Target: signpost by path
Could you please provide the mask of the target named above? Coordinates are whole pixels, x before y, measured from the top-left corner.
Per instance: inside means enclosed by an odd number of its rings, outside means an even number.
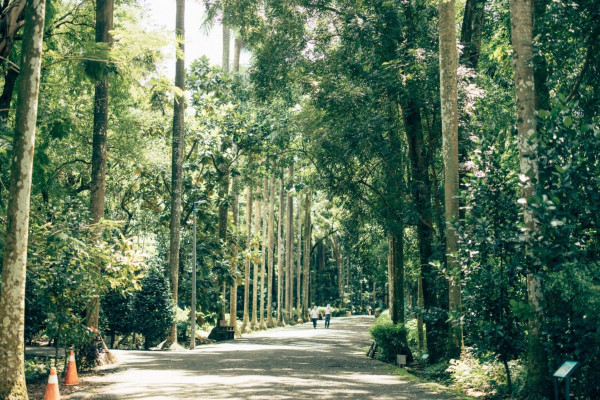
[[[570,377],[575,371],[579,365],[579,363],[575,361],[565,361],[560,367],[553,375],[554,379],[555,387],[555,400],[559,400],[559,396],[558,379],[566,379],[566,399],[570,399]]]

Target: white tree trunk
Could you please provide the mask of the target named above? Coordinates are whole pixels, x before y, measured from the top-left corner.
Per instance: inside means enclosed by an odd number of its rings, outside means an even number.
[[[259,296],[259,321],[260,329],[265,329],[267,328],[264,315],[265,309],[265,292],[264,294],[265,285],[266,271],[267,237],[268,211],[267,213],[268,205],[268,195],[269,191],[268,182],[268,178],[265,174],[263,185],[262,229],[261,242],[261,270]]]
[[[449,282],[449,306],[451,313],[458,317],[461,303],[460,280],[460,273],[456,256],[458,249],[458,235],[454,225],[459,220],[459,210],[458,187],[459,183],[458,164],[458,105],[457,82],[457,61],[455,7],[455,0],[439,0],[439,55],[441,112],[443,146],[446,231],[446,260]],[[450,331],[449,353],[453,357],[460,356],[462,340],[462,330],[459,318],[452,318],[449,323]]]
[[[275,192],[275,172],[271,176],[269,199],[268,232],[268,251],[267,255],[268,269],[267,298],[267,327],[274,327],[274,325],[272,314],[273,313],[272,306],[273,279],[274,267],[274,214]]]
[[[514,53],[513,57],[516,103],[516,117],[520,158],[521,182],[523,186],[525,237],[531,237],[537,230],[533,210],[526,205],[535,193],[534,183],[539,180],[536,149],[536,141],[531,139],[536,132],[535,95],[532,43],[533,39],[533,5],[532,0],[510,0],[511,26],[511,37]],[[541,279],[534,265],[527,277],[528,300],[531,312],[528,324],[528,371],[526,385],[531,393],[543,394],[549,385],[547,358],[541,335],[543,310],[543,296]]]
[[[45,12],[45,0],[28,0],[26,9],[21,66],[21,75],[17,105],[8,205],[7,226],[3,259],[2,278],[0,297],[0,398],[10,400],[28,400],[24,369],[24,324],[25,292],[30,200],[37,114]]]
[[[283,221],[285,213],[284,206],[284,179],[283,168],[280,169],[281,175],[281,179],[279,199],[278,233],[278,247],[277,262],[278,268],[277,279],[278,283],[277,298],[277,325],[285,325],[282,319],[283,297],[283,277],[283,269],[285,253],[283,235]]]
[[[244,309],[242,327],[242,332],[250,332],[249,309],[249,297],[250,275],[250,259],[248,256],[245,261],[244,286]],[[249,253],[251,249],[252,223],[251,215],[252,217],[252,189],[250,185],[246,192],[247,196],[246,209],[246,225],[247,237],[246,248]]]

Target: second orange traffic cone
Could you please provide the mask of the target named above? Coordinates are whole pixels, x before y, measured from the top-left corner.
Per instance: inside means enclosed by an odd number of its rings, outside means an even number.
[[[65,385],[78,385],[79,383],[77,374],[76,363],[74,354],[74,350],[71,349],[65,379]]]
[[[48,383],[45,395],[44,400],[60,400],[58,381],[56,369],[55,367],[51,367],[49,376]]]

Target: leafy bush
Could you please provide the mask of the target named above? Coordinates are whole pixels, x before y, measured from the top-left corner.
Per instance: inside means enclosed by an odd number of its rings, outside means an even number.
[[[502,362],[492,359],[486,361],[478,357],[468,349],[462,353],[460,360],[451,360],[446,372],[450,373],[452,377],[452,385],[464,392],[471,395],[485,395],[486,399],[499,398],[504,398],[515,395],[523,385],[526,373],[524,366],[516,361],[509,362],[510,375],[514,381],[511,385],[507,385],[507,376],[505,367]]]
[[[38,357],[33,358],[25,360],[24,365],[26,382],[29,383],[39,382],[47,379],[50,369],[45,357],[44,358]]]
[[[394,324],[388,315],[381,315],[370,329],[370,333],[377,345],[378,349],[378,359],[388,362],[393,362],[398,354],[407,354],[407,361],[412,361],[411,352],[407,345],[407,332],[404,324]]]
[[[163,275],[155,269],[151,268],[147,276],[144,277],[141,282],[142,289],[135,294],[132,303],[132,309],[134,316],[134,330],[144,336],[145,340],[145,349],[149,349],[150,345],[158,343],[160,339],[164,338],[167,330],[171,325],[175,317],[175,313],[167,281]]]

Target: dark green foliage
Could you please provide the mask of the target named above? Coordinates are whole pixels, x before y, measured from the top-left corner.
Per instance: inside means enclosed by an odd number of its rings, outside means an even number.
[[[101,312],[100,316],[101,322],[101,326],[105,332],[113,338],[117,335],[126,335],[133,332],[133,317],[131,307],[131,294],[127,293],[121,293],[120,291],[112,290],[103,296],[101,303]]]
[[[134,330],[145,337],[145,349],[149,349],[151,345],[156,345],[159,341],[165,337],[167,330],[171,325],[175,316],[175,311],[173,305],[168,283],[164,276],[155,268],[151,268],[141,282],[142,289],[135,294],[131,305],[133,314]]]
[[[478,143],[479,151],[471,156],[475,164],[465,184],[466,203],[472,205],[466,217],[464,229],[460,229],[461,241],[462,263],[465,269],[463,294],[464,318],[467,345],[474,347],[476,354],[483,355],[492,353],[505,363],[520,356],[524,349],[524,325],[526,314],[516,314],[517,306],[526,302],[523,272],[526,268],[524,247],[519,238],[520,207],[518,203],[519,189],[516,161],[516,149],[510,137],[496,137],[485,135]]]
[[[535,255],[540,261],[545,283],[547,347],[551,367],[556,368],[566,360],[576,360],[581,362],[582,368],[575,376],[574,392],[583,398],[600,398],[600,373],[597,366],[600,362],[600,324],[597,314],[600,302],[600,130],[597,126],[583,123],[579,118],[579,114],[556,101],[550,112],[540,112],[541,120],[539,155],[540,159],[540,182],[534,204],[540,223],[540,235],[535,243]]]
[[[397,354],[402,354],[407,355],[407,362],[412,362],[412,352],[407,346],[407,331],[404,324],[394,324],[388,315],[384,314],[377,318],[376,322],[369,330],[370,333],[377,345],[378,351],[378,358],[387,362],[395,362]]]

